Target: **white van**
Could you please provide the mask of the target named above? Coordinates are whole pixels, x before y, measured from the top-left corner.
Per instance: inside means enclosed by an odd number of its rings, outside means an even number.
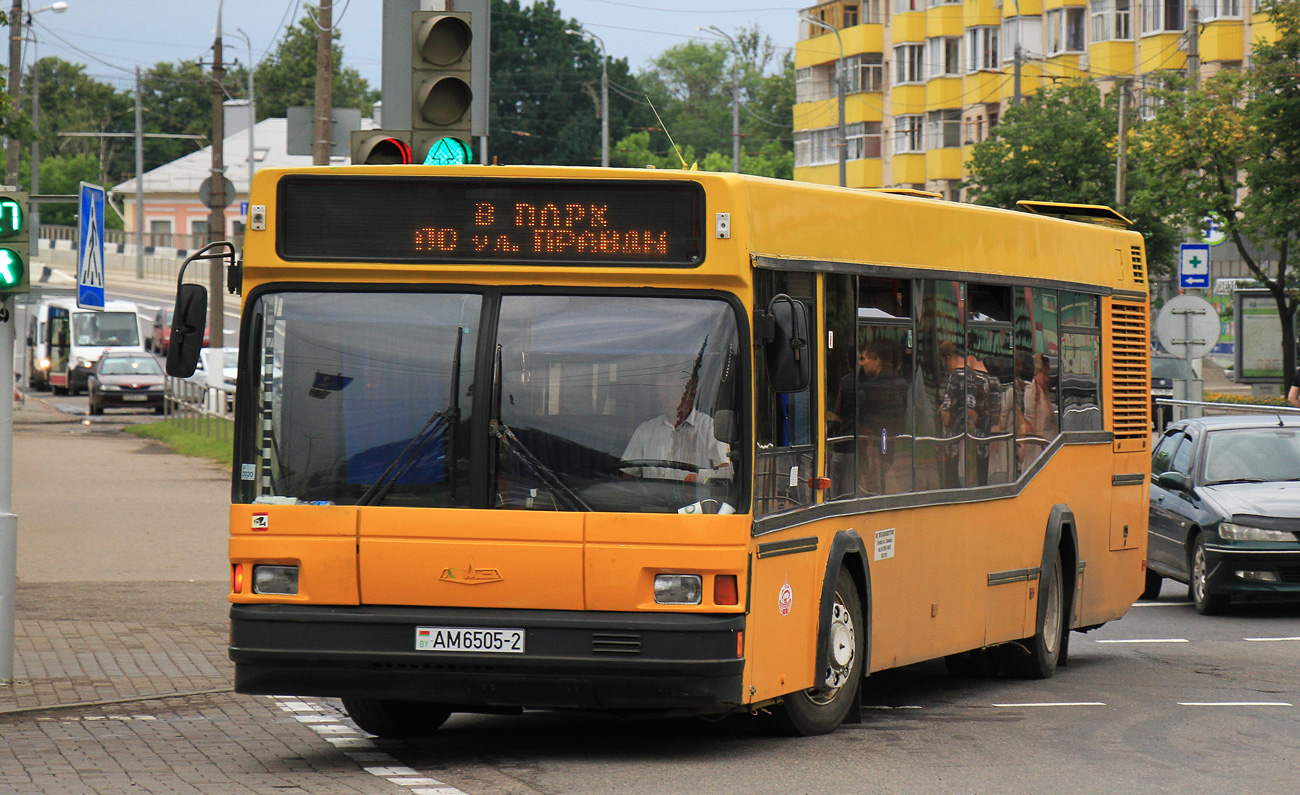
[[[57,394],[76,394],[85,389],[91,368],[106,349],[143,351],[136,303],[117,300],[107,301],[103,311],[78,308],[74,298],[44,299],[31,315],[26,342],[26,353],[28,360],[29,386],[36,389],[51,389]]]

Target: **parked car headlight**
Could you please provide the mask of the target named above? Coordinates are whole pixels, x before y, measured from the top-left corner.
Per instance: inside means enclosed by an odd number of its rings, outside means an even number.
[[[93,366],[96,360],[86,359],[78,356],[77,362],[77,366],[84,368],[89,368]]]
[[[1295,532],[1270,530],[1225,522],[1219,525],[1219,534],[1223,539],[1242,541],[1259,541],[1292,542],[1297,541]]]
[[[163,392],[165,387],[161,385],[153,385],[148,387],[148,392]]]
[[[98,384],[98,390],[106,392],[116,392],[121,391],[121,387],[117,385],[109,384]]]

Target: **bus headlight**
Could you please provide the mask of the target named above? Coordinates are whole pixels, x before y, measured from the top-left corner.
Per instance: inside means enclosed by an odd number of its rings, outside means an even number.
[[[1242,541],[1260,541],[1293,542],[1297,540],[1295,532],[1270,530],[1225,522],[1219,525],[1219,534],[1223,539]]]
[[[51,362],[48,358],[41,358],[38,363],[39,368],[43,370],[48,370],[50,366]]]
[[[298,595],[298,566],[272,565],[254,565],[252,591],[256,594],[279,595]]]
[[[655,601],[659,604],[669,604],[692,605],[700,604],[702,599],[702,576],[697,574],[657,574],[654,583]]]

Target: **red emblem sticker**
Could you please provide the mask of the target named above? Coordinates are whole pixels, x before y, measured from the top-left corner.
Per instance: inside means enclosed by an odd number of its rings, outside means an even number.
[[[269,515],[266,513],[253,513],[251,517],[251,529],[254,531],[264,531],[269,529]]]
[[[788,616],[792,608],[793,596],[793,592],[787,578],[779,593],[778,600],[778,610],[781,616]]]

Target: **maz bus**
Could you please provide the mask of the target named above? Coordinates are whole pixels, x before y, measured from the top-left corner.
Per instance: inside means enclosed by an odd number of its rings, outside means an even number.
[[[1120,618],[1144,587],[1149,437],[1147,280],[1141,239],[1107,208],[1035,203],[1021,213],[908,196],[713,173],[538,167],[267,168],[256,176],[244,262],[230,271],[243,293],[231,531],[231,654],[239,693],[340,697],[359,727],[383,737],[430,733],[452,713],[547,708],[706,714],[771,710],[790,734],[823,734],[856,717],[861,678],[880,670],[943,657],[954,667],[1044,678],[1066,661],[1069,635]],[[181,373],[202,331],[202,289],[186,285],[177,305],[172,371]]]

